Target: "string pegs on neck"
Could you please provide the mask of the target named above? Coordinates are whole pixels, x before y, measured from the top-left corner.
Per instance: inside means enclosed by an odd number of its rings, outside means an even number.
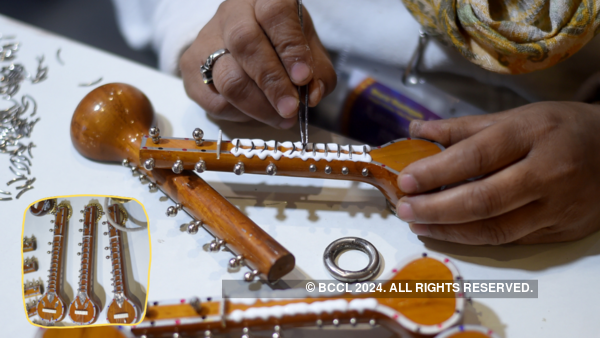
[[[192,137],[194,138],[196,145],[201,146],[203,143],[204,132],[199,128],[195,128],[193,132],[192,133]]]

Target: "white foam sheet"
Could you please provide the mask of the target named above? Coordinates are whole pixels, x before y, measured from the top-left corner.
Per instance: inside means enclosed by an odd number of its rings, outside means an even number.
[[[32,173],[37,179],[33,189],[18,200],[0,203],[4,232],[0,239],[3,277],[0,282],[3,295],[0,316],[4,320],[3,333],[7,336],[33,337],[38,329],[27,323],[21,292],[21,227],[24,209],[34,200],[56,195],[96,193],[134,197],[142,202],[149,214],[152,243],[152,269],[150,275],[149,298],[153,300],[185,299],[220,295],[222,279],[241,279],[245,270],[228,273],[227,264],[232,255],[227,252],[209,253],[204,245],[213,239],[203,230],[192,236],[180,231],[180,226],[191,219],[184,212],[171,219],[164,212],[174,202],[163,200],[161,192],[151,193],[124,167],[93,162],[80,156],[71,145],[69,127],[72,112],[90,88],[77,87],[79,83],[93,81],[102,76],[104,82],[125,82],[140,88],[152,101],[158,116],[158,125],[165,136],[190,137],[194,127],[202,127],[207,138],[215,139],[222,128],[224,139],[243,138],[287,141],[300,139],[297,129],[278,131],[253,123],[240,124],[210,121],[201,109],[187,98],[180,80],[102,52],[18,23],[0,16],[2,34],[16,34],[22,42],[18,61],[35,70],[35,57],[45,53],[49,68],[48,79],[36,85],[24,84],[19,94],[31,94],[37,101],[40,121],[34,128],[32,140],[35,144]],[[478,247],[449,244],[420,239],[409,231],[408,226],[390,214],[380,193],[370,186],[343,181],[256,176],[206,172],[201,176],[296,256],[296,268],[286,279],[330,279],[322,263],[323,249],[334,240],[346,236],[359,236],[374,244],[381,253],[384,273],[388,273],[405,257],[427,250],[449,255],[465,279],[535,279],[539,281],[539,299],[476,299],[466,322],[483,324],[498,332],[501,337],[594,337],[600,330],[600,293],[596,290],[600,276],[600,233],[573,243],[525,246]],[[342,328],[333,330],[298,330],[293,337],[369,336],[389,337],[390,333],[384,329],[351,331]],[[311,127],[310,142],[348,144],[347,140]],[[12,176],[8,170],[9,158],[0,155],[0,175],[8,181]],[[56,61],[55,54],[60,47],[64,67]]]

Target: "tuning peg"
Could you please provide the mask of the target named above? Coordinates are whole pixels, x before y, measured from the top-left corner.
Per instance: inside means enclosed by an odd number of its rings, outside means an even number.
[[[54,223],[56,221],[52,220],[51,219],[50,223]]]
[[[157,187],[156,183],[150,182],[148,185],[149,191],[151,191],[151,192],[156,190],[157,188]]]
[[[361,172],[362,174],[362,176],[367,177],[369,174],[369,170],[367,168],[363,168]]]
[[[348,175],[349,171],[350,170],[346,167],[343,167],[341,171],[343,175]]]
[[[83,219],[79,219],[79,222],[83,222],[84,220]]]
[[[315,164],[310,164],[309,167],[309,171],[313,173],[316,172],[317,168]]]
[[[226,244],[224,240],[222,239],[216,239],[212,241],[211,242],[209,248],[210,251],[218,251]]]
[[[52,251],[47,251],[47,254],[50,254],[51,252]]]
[[[130,166],[132,174],[134,175],[138,173],[137,169],[138,170],[137,166],[132,166],[131,168]]]
[[[77,255],[80,256],[81,256],[81,252],[77,252]]]
[[[337,327],[337,325],[338,327],[340,323],[339,319],[333,319],[333,325]]]
[[[276,175],[277,171],[277,167],[272,163],[270,163],[266,168],[266,173],[271,176]]]
[[[109,247],[105,247],[105,250],[109,250]]]
[[[80,213],[83,214],[84,212],[84,210],[80,210]]]
[[[53,229],[48,230],[51,232],[52,232],[55,230]]]
[[[52,245],[52,242],[48,242],[48,245]]]
[[[320,328],[322,328],[323,324],[323,321],[320,319],[319,318],[316,322],[316,326]]]
[[[189,223],[187,227],[187,233],[192,235],[197,233],[199,228],[195,221],[193,221]]]
[[[146,160],[143,165],[146,170],[150,171],[154,169],[155,164],[155,160],[152,158],[150,158]]]
[[[149,131],[149,134],[152,139],[153,143],[158,144],[160,140],[160,129],[157,127],[151,127]]]
[[[183,207],[181,203],[176,203],[176,205],[175,206],[171,206],[167,208],[166,215],[169,217],[175,217],[178,213],[179,210],[182,210]]]
[[[253,336],[250,333],[249,328],[245,327],[242,330],[242,334],[241,338],[250,338]]]
[[[194,170],[198,173],[203,173],[206,169],[206,164],[204,160],[199,160],[195,165]]]
[[[327,165],[324,170],[326,174],[331,174],[332,170],[332,168],[331,167]]]
[[[195,298],[190,299],[188,303],[193,307],[196,312],[200,313],[202,309],[201,306],[201,302],[199,298],[197,297],[193,297]]]
[[[249,272],[246,272],[244,275],[244,280],[248,282],[249,282],[253,281],[255,277],[259,275],[259,271],[257,270],[253,270]]]
[[[106,256],[106,259],[110,259],[110,256]]]
[[[352,318],[350,319],[350,323],[352,326],[356,326],[357,322],[357,319],[356,318]]]
[[[83,232],[83,229],[79,229],[79,232]]]
[[[172,167],[172,171],[177,174],[180,174],[183,170],[183,162],[181,160],[177,160],[173,165]]]
[[[147,176],[142,174],[142,175],[139,176],[139,179],[142,184],[144,184],[148,182]]]
[[[243,256],[241,255],[239,255],[235,257],[230,259],[229,261],[229,265],[231,268],[235,268],[241,265],[243,261]]]
[[[376,321],[375,319],[371,319],[370,321],[369,319],[369,325],[373,327],[376,326]]]
[[[129,160],[127,159],[123,159],[121,163],[123,165],[121,166],[128,167],[129,165]]]
[[[108,232],[104,232],[103,235],[106,235],[104,236],[108,235]]]
[[[176,332],[172,334],[172,338],[179,338],[180,337],[179,333]]]
[[[283,336],[283,332],[282,334],[281,329],[279,325],[275,325],[274,329],[274,333],[272,334],[272,338],[282,338]]]
[[[212,334],[210,330],[206,330],[204,333],[204,337],[207,338],[211,338],[212,336]]]
[[[78,246],[82,246],[82,243],[78,243]]]
[[[104,221],[103,220],[102,225],[106,225],[107,223],[108,222]]]
[[[203,143],[204,132],[199,128],[195,128],[192,133],[192,137],[194,138],[195,142],[198,146],[201,146]]]
[[[239,162],[234,165],[233,172],[237,175],[242,175],[244,172],[244,164],[241,162]]]

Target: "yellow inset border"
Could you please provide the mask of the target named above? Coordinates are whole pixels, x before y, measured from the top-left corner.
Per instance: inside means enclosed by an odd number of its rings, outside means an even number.
[[[135,198],[109,195],[89,194],[80,194],[76,195],[67,195],[53,196],[37,200],[29,204],[25,210],[23,215],[22,232],[20,241],[21,243],[21,268],[22,280],[21,287],[25,316],[31,325],[45,329],[74,329],[86,327],[119,326],[135,326],[140,324],[144,320],[147,309],[148,298],[150,287],[150,277],[152,258],[152,250],[150,230],[150,219],[143,203]],[[41,201],[52,199],[62,199],[71,198],[73,197],[101,197],[115,199],[123,199],[136,201],[142,208],[146,217],[148,224],[147,232],[148,236],[149,246],[148,280],[147,283],[145,304],[143,304],[143,310],[138,322],[130,324],[116,323],[93,324],[58,327],[52,326],[45,326],[36,324],[31,321],[27,313],[26,302],[23,286],[25,282],[24,272],[22,266],[24,261],[23,244],[23,238],[25,235],[25,220],[27,213],[31,206]]]

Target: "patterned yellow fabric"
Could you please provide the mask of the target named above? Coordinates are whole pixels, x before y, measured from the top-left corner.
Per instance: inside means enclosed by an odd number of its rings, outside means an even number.
[[[407,8],[428,33],[438,35],[442,40],[454,46],[464,57],[484,68],[499,73],[521,74],[550,67],[574,54],[600,32],[600,0],[402,0]]]

